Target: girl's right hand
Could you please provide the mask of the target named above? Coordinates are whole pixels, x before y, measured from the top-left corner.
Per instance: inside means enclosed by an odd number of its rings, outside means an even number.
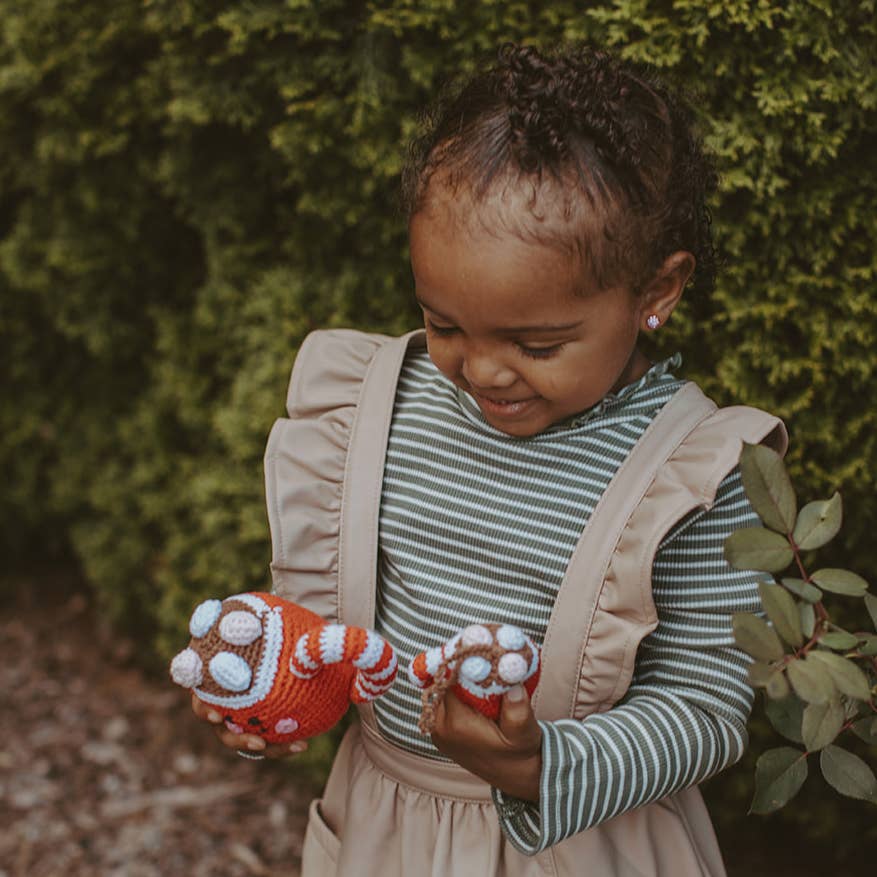
[[[213,725],[217,737],[223,745],[240,753],[245,756],[270,758],[274,759],[290,757],[306,750],[308,746],[307,741],[301,740],[290,743],[276,744],[270,744],[257,735],[233,732],[227,728],[220,713],[214,708],[201,701],[193,693],[192,698],[192,710],[199,719]]]

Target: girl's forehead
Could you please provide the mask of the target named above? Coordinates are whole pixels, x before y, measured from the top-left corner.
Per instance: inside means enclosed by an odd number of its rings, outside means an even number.
[[[462,182],[435,176],[425,193],[420,209],[412,218],[411,227],[428,225],[430,235],[439,235],[461,247],[476,246],[504,240],[516,240],[524,244],[551,250],[568,261],[570,271],[580,274],[600,260],[605,242],[605,207],[590,201],[580,190],[561,181],[529,178],[504,178],[496,180],[486,191],[477,192]]]

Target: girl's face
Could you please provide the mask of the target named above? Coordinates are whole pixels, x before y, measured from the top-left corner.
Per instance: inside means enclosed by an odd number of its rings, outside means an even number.
[[[628,289],[584,290],[577,260],[547,245],[526,242],[508,231],[487,232],[482,222],[464,217],[445,201],[416,213],[410,224],[410,249],[417,299],[424,313],[429,355],[437,368],[451,381],[474,398],[488,423],[510,436],[529,437],[598,403],[602,398],[644,374],[650,363],[636,348],[637,333],[646,325],[648,298],[634,296]]]

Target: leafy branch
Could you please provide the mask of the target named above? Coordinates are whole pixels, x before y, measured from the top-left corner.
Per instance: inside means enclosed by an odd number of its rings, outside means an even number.
[[[798,512],[796,495],[781,457],[765,446],[745,444],[740,461],[745,492],[765,527],[745,528],[732,533],[725,542],[725,557],[734,568],[763,570],[778,575],[778,581],[758,583],[765,618],[751,613],[736,613],[732,619],[736,644],[754,659],[748,671],[751,684],[766,691],[766,714],[776,732],[800,747],[784,746],[765,751],[756,763],[755,792],[749,812],[765,814],[781,808],[798,792],[809,774],[809,757],[819,752],[819,766],[826,781],[843,795],[877,804],[877,777],[864,760],[836,743],[841,735],[854,734],[872,747],[877,747],[877,632],[850,631],[833,621],[823,601],[824,592],[863,600],[873,629],[877,631],[877,601],[864,578],[846,569],[822,568],[808,574],[801,553],[823,547],[838,534],[842,521],[842,501],[837,492],[829,500],[809,502]]]

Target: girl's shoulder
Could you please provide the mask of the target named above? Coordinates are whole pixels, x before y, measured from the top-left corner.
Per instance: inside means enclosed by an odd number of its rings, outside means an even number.
[[[677,489],[696,497],[698,506],[712,507],[719,484],[737,465],[743,443],[765,444],[784,456],[788,446],[788,435],[784,424],[778,417],[760,409],[739,405],[719,407],[692,382],[686,382],[665,406],[638,443],[635,455],[642,464],[639,468],[656,469],[650,477],[653,492],[665,495]],[[655,460],[663,461],[656,466]]]
[[[349,329],[328,329],[311,332],[303,341],[296,356],[287,392],[286,406],[290,417],[309,416],[331,407],[355,404],[367,375],[373,370],[377,360],[381,361],[380,374],[373,375],[372,384],[384,378],[388,388],[393,388],[402,361],[410,346],[425,346],[422,329],[398,337]]]

